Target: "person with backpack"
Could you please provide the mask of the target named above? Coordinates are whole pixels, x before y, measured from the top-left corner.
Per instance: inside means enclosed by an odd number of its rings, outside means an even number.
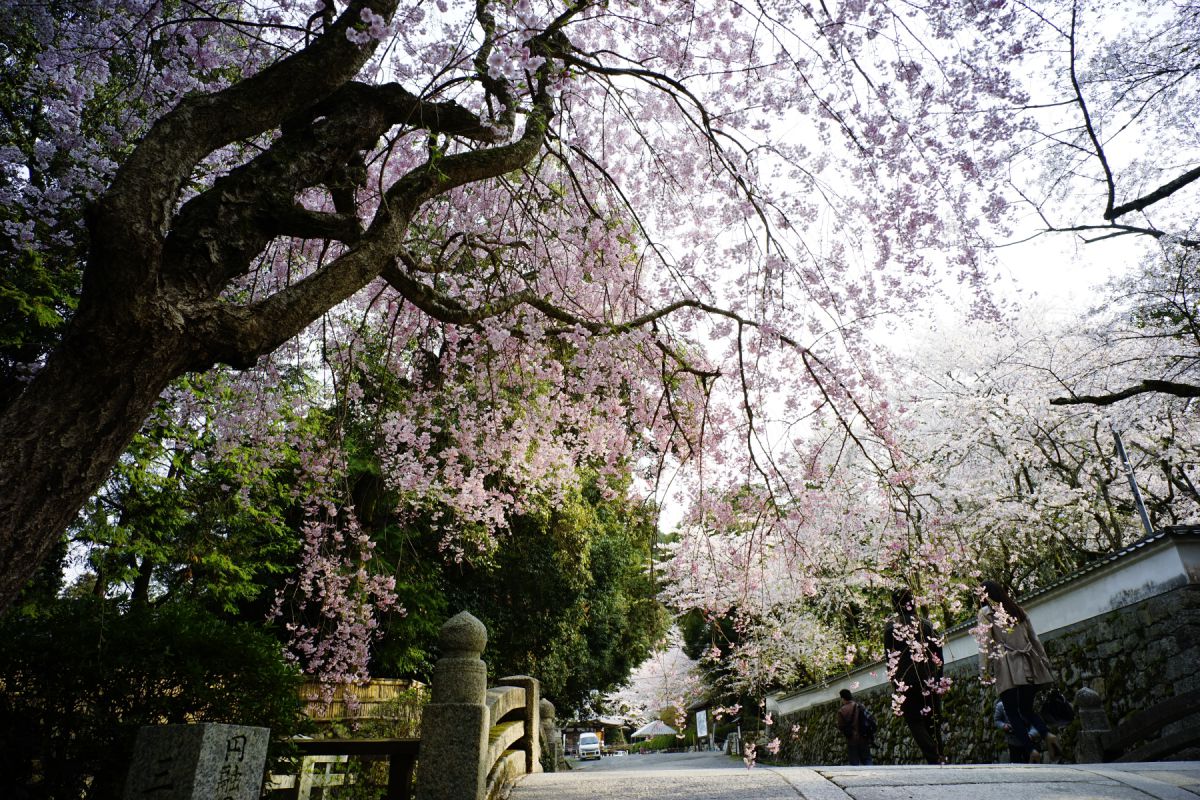
[[[1017,764],[1037,763],[1041,756],[1033,739],[1036,734],[1036,729],[1031,728],[1027,735],[1022,735],[1014,729],[1008,718],[1002,701],[997,700],[994,707],[993,720],[995,727],[1005,733],[1009,754],[1010,763]]]
[[[871,749],[877,725],[875,719],[862,703],[854,699],[852,692],[848,689],[842,689],[839,694],[843,702],[836,715],[836,725],[847,740],[848,761],[851,766],[872,765]]]

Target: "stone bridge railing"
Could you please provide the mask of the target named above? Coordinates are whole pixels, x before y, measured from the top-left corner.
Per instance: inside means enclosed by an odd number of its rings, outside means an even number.
[[[554,726],[554,705],[540,697],[539,681],[529,676],[508,676],[489,689],[482,654],[488,637],[483,623],[465,611],[447,621],[440,633],[441,656],[434,668],[430,701],[423,710],[420,739],[318,739],[293,741],[301,761],[301,775],[273,775],[268,783],[268,797],[306,799],[312,789],[344,784],[349,777],[341,773],[314,774],[315,763],[329,769],[351,757],[388,761],[386,800],[411,800],[414,767],[416,771],[415,800],[496,800],[519,775],[556,768],[561,760],[560,734]],[[260,796],[268,729],[203,723],[194,725],[149,726],[141,730],[126,788],[125,800],[159,799],[167,787],[178,800],[210,800],[214,797],[253,800]],[[230,766],[231,752],[238,763]]]
[[[496,797],[519,775],[540,771],[545,743],[548,764],[557,764],[558,733],[554,730],[554,706],[540,697],[539,681],[529,676],[512,676],[500,679],[495,687],[487,688],[485,664],[480,657],[486,645],[487,633],[481,622],[465,611],[450,619],[440,631],[441,656],[434,669],[430,702],[423,711],[416,789],[416,800],[483,800]]]

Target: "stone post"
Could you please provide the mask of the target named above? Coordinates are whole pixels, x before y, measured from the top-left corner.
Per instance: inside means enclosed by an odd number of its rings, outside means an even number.
[[[143,726],[138,733],[124,792],[124,800],[257,800],[261,794],[269,733],[269,728],[210,723]]]
[[[559,771],[562,752],[561,734],[556,725],[556,710],[552,702],[547,699],[542,699],[540,703],[539,715],[543,768],[547,772],[555,772]]]
[[[439,642],[442,655],[435,666],[432,678],[431,699],[423,712],[416,792],[416,800],[482,800],[485,791],[487,766],[484,762],[490,723],[486,699],[487,684],[485,663],[479,658],[487,643],[487,630],[478,619],[464,611],[447,621],[441,629]]]
[[[521,746],[525,753],[525,773],[529,774],[541,771],[540,756],[540,684],[537,679],[523,675],[503,677],[496,682],[496,686],[514,686],[523,688],[525,692],[524,735]]]
[[[1075,748],[1076,763],[1104,763],[1104,738],[1111,730],[1109,722],[1105,713],[1100,695],[1092,689],[1085,687],[1076,691],[1075,702],[1080,724],[1080,730]]]

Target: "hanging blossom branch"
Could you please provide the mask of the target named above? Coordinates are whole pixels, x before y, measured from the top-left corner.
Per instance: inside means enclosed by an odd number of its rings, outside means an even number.
[[[504,314],[521,305],[526,305],[539,311],[549,318],[603,337],[617,335],[650,325],[681,310],[696,310],[712,316],[726,318],[736,323],[740,330],[746,328],[762,330],[764,325],[727,309],[696,299],[681,299],[623,322],[607,323],[583,317],[566,310],[540,296],[532,289],[507,295],[475,308],[467,308],[454,298],[408,276],[395,266],[386,266],[382,274],[407,300],[436,319],[451,324],[473,324]],[[833,409],[841,426],[882,476],[890,470],[876,461],[859,437],[851,419],[843,413],[830,388],[836,389],[841,397],[847,399],[857,416],[871,425],[874,417],[817,354],[789,336],[773,329],[764,332],[799,353],[807,373],[818,388],[826,404]],[[713,378],[721,376],[717,370],[697,370],[665,343],[660,343],[663,352],[677,360],[680,366],[701,378]],[[741,362],[743,409],[749,420],[748,436],[752,436],[755,428],[753,410],[745,380],[745,362]],[[417,268],[411,255],[401,254],[400,260],[409,265],[412,271],[429,271]],[[767,473],[755,462],[756,467],[765,479]]]

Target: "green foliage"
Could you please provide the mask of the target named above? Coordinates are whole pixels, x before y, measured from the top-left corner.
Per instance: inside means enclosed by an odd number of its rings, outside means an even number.
[[[634,743],[629,746],[630,751],[636,753],[643,753],[680,750],[689,744],[686,740],[678,737],[674,734],[663,734],[645,740]]]
[[[52,330],[56,329],[63,323],[65,315],[74,308],[78,285],[78,275],[74,273],[59,274],[47,268],[44,255],[34,251],[24,251],[17,256],[17,262],[0,274],[0,350],[18,349],[28,345],[33,340],[45,339]]]
[[[203,721],[269,726],[277,738],[300,730],[299,673],[285,662],[276,639],[252,625],[227,623],[191,603],[171,603],[156,607],[139,604],[126,608],[111,601],[85,598],[55,602],[36,615],[13,614],[0,621],[0,719],[0,773],[7,784],[19,787],[17,797],[106,799],[120,797],[136,734],[141,725]]]
[[[68,550],[68,541],[64,536],[55,545],[39,567],[31,580],[22,590],[9,614],[37,615],[39,610],[54,604],[64,587],[64,573]]]
[[[510,520],[510,532],[484,567],[466,568],[450,579],[449,598],[452,608],[465,608],[480,618],[489,629],[489,644],[485,657],[494,675],[529,674],[541,680],[543,693],[553,699],[562,714],[582,706],[593,690],[609,691],[623,682],[665,632],[668,617],[655,598],[656,588],[648,571],[655,528],[652,510],[629,501],[622,492],[607,498],[593,476],[583,490],[566,499],[561,506]]]
[[[655,529],[652,509],[627,500],[622,489],[607,497],[595,478],[553,508],[547,501],[529,513],[509,520],[509,531],[491,552],[453,561],[438,551],[438,534],[421,519],[402,527],[390,520],[390,504],[367,496],[382,489],[374,473],[366,470],[356,482],[356,503],[382,511],[374,520],[360,517],[376,542],[375,561],[396,576],[398,597],[407,614],[390,618],[372,659],[373,673],[426,679],[436,657],[437,631],[448,616],[467,609],[487,626],[490,638],[484,656],[492,675],[530,674],[542,681],[542,690],[564,715],[585,703],[592,690],[606,691],[623,682],[665,631],[668,616],[656,600],[656,588],[649,571]]]
[[[419,738],[422,710],[429,700],[429,691],[425,688],[412,688],[402,692],[397,696],[373,711],[371,716],[358,719],[343,719],[330,722],[320,737],[339,738]]]
[[[357,449],[351,440],[352,494],[360,522],[376,544],[371,566],[394,576],[397,605],[405,610],[405,614],[390,614],[384,618],[384,634],[373,647],[371,668],[372,674],[389,677],[410,677],[427,682],[436,656],[433,652],[441,625],[459,609],[451,610],[447,596],[446,572],[452,568],[438,549],[438,538],[426,521],[420,518],[402,526],[395,519],[396,496],[386,488],[376,460],[368,448]]]
[[[130,446],[106,484],[71,531],[74,541],[86,545],[92,571],[72,593],[122,598],[137,604],[196,603],[214,613],[261,620],[282,581],[295,568],[300,546],[301,500],[307,491],[295,440],[338,441],[346,475],[331,504],[352,504],[356,517],[375,544],[370,569],[393,575],[400,613],[383,614],[370,668],[374,675],[429,680],[442,622],[467,608],[487,625],[491,641],[484,656],[494,676],[518,673],[535,675],[563,714],[582,704],[595,689],[605,691],[624,681],[666,629],[667,615],[658,603],[650,566],[656,531],[653,509],[627,500],[628,487],[584,474],[583,487],[563,498],[528,498],[526,514],[509,520],[509,532],[489,549],[485,532],[479,531],[480,550],[456,559],[441,549],[446,510],[439,507],[417,509],[388,487],[379,465],[377,418],[359,418],[348,403],[316,408],[302,378],[280,387],[278,428],[262,441],[217,441],[211,422],[227,408],[250,408],[235,379],[220,372],[188,378],[186,412],[165,400]],[[362,372],[346,379],[360,382],[366,395],[384,406],[406,403],[405,382],[383,367],[373,373],[369,358]]]
[[[351,720],[338,720],[323,728],[318,737],[371,739],[378,738],[419,738],[421,711],[430,698],[427,690],[409,689],[376,710],[370,718]],[[388,785],[389,777],[389,762],[385,760],[367,760],[352,756],[344,767],[337,770],[350,776],[347,784],[326,794],[340,800],[378,800]]]
[[[371,567],[394,577],[398,605],[407,613],[389,615],[382,624],[383,635],[373,648],[371,671],[376,675],[427,680],[436,657],[440,624],[457,612],[468,609],[488,627],[489,641],[484,657],[493,675],[530,674],[542,680],[543,690],[563,715],[582,704],[593,689],[606,690],[623,681],[665,629],[667,618],[656,598],[657,589],[649,571],[656,532],[653,510],[626,500],[628,485],[603,484],[594,474],[580,474],[581,488],[563,497],[521,497],[526,513],[507,519],[508,530],[495,540],[481,526],[451,518],[449,509],[428,498],[407,498],[388,488],[377,454],[390,445],[379,424],[390,408],[404,408],[413,401],[410,381],[438,383],[449,376],[439,375],[438,340],[417,335],[405,343],[384,337],[362,341],[352,368],[338,380],[340,386],[354,385],[362,394],[358,403],[340,403],[330,412],[325,437],[340,441],[349,469],[347,482],[357,519],[375,544]],[[516,389],[500,389],[504,406],[519,415],[530,398],[508,395]],[[437,409],[443,432],[456,428],[454,404]],[[445,530],[453,528],[460,552],[443,550]]]
[[[164,401],[130,445],[102,490],[88,502],[72,533],[77,542],[87,545],[95,594],[124,594],[139,602],[162,597],[186,597],[228,614],[242,609],[261,619],[272,587],[293,567],[300,543],[294,492],[298,479],[296,450],[277,443],[271,448],[250,441],[218,447],[213,434],[202,420],[178,418]],[[191,380],[190,389],[217,414],[221,403],[232,391],[219,372]],[[292,421],[282,414],[275,424],[282,428]],[[291,387],[279,391],[300,392],[303,387]]]

